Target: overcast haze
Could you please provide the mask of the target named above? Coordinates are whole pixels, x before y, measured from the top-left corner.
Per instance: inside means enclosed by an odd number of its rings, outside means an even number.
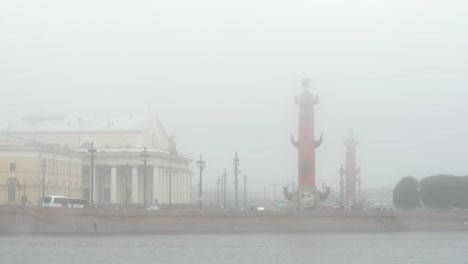
[[[468,1],[334,1],[214,1],[1,1],[0,6],[0,83],[2,99],[0,117],[3,124],[24,116],[110,114],[150,114],[158,116],[169,133],[175,133],[179,151],[195,159],[201,154],[206,158],[206,188],[214,187],[216,178],[227,168],[232,176],[234,151],[239,153],[241,171],[245,171],[257,189],[297,180],[297,152],[288,141],[291,132],[297,137],[298,108],[293,99],[301,90],[300,79],[311,78],[313,92],[320,96],[320,104],[316,106],[316,135],[324,134],[324,143],[317,151],[317,186],[324,181],[337,188],[339,164],[344,163],[344,141],[348,128],[354,128],[355,137],[358,141],[357,162],[362,168],[363,187],[393,187],[401,177],[411,175],[419,178],[440,173],[467,175],[468,59]]]

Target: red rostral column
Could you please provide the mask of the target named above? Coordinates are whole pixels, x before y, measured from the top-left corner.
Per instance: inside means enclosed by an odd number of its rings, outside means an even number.
[[[352,130],[349,130],[349,137],[344,142],[346,149],[346,162],[345,173],[346,177],[345,182],[345,194],[346,200],[345,204],[346,208],[348,208],[356,204],[356,176],[359,172],[360,169],[356,169],[356,151],[357,141],[353,138],[352,134]]]
[[[315,170],[316,166],[315,161],[315,148],[319,147],[323,140],[322,135],[319,140],[315,141],[314,124],[314,106],[319,103],[318,96],[314,95],[309,92],[309,86],[310,82],[307,78],[301,81],[305,91],[297,97],[296,96],[295,102],[299,107],[299,140],[296,142],[292,136],[291,141],[298,149],[298,154],[299,158],[298,163],[298,190],[302,191],[306,190],[310,192],[316,192],[315,183]]]

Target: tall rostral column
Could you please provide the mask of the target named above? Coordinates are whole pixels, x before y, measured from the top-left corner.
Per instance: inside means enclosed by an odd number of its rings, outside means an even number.
[[[345,208],[349,208],[357,204],[356,197],[356,187],[357,175],[360,171],[360,168],[356,169],[356,151],[357,141],[353,138],[352,131],[353,130],[349,130],[349,136],[344,142],[346,149],[346,156],[345,177],[346,175],[345,184]]]
[[[294,200],[296,200],[300,206],[307,207],[316,206],[320,201],[320,194],[317,190],[315,182],[315,171],[316,167],[315,160],[315,148],[319,147],[323,140],[322,135],[319,140],[315,140],[314,129],[314,108],[319,102],[318,96],[314,95],[309,92],[309,87],[310,81],[307,79],[303,79],[302,84],[304,89],[303,93],[296,97],[295,102],[299,107],[299,139],[297,142],[291,134],[291,142],[298,150],[298,188],[295,196],[293,191]],[[287,193],[286,194],[287,188],[284,193],[289,200]]]

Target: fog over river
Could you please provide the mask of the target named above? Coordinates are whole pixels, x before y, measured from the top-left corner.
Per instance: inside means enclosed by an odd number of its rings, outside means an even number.
[[[336,234],[243,234],[205,235],[141,235],[119,236],[39,236],[28,237],[0,236],[0,263],[90,263],[192,263],[270,263],[321,263],[332,264],[355,263],[363,264],[408,263],[435,264],[468,263],[468,244],[467,233],[441,233],[400,233]]]

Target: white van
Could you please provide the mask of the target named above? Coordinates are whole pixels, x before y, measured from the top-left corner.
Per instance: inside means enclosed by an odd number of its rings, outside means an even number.
[[[79,198],[67,198],[64,196],[60,196],[53,195],[49,196],[45,196],[43,199],[42,204],[43,207],[61,207],[78,208],[82,208],[86,207],[90,204],[89,203],[87,199]]]

